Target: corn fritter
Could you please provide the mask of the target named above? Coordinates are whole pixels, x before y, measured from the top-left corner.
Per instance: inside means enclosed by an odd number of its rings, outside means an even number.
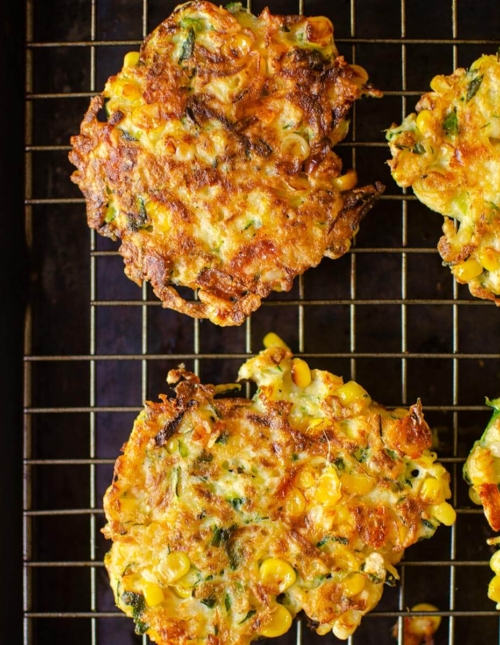
[[[259,387],[253,399],[215,397],[230,386],[201,385],[197,376],[181,368],[169,372],[168,383],[177,384],[175,397],[161,396],[161,403],[148,402],[136,421],[130,438],[116,464],[113,483],[105,494],[104,507],[108,523],[102,531],[114,543],[105,561],[118,607],[135,620],[137,633],[145,633],[159,645],[186,645],[201,641],[213,645],[246,645],[261,636],[274,637],[286,633],[299,611],[304,610],[318,634],[332,633],[345,640],[381,598],[384,584],[394,585],[399,575],[394,567],[411,544],[432,537],[439,524],[452,525],[456,514],[450,503],[449,475],[430,450],[431,433],[423,417],[420,401],[408,409],[389,411],[376,403],[359,384],[308,366],[304,360],[295,357],[277,337],[267,337],[268,349],[246,362],[239,371],[239,380],[251,379]]]
[[[73,138],[70,159],[77,169],[72,178],[86,196],[88,224],[103,235],[120,240],[126,275],[139,284],[148,280],[164,306],[222,325],[240,325],[271,291],[289,291],[296,276],[320,262],[323,257],[337,258],[347,252],[362,218],[384,190],[381,184],[358,188],[355,170],[342,173],[342,162],[332,149],[347,133],[349,107],[362,95],[380,96],[361,67],[347,64],[334,45],[332,23],[323,17],[273,16],[267,9],[257,18],[236,2],[224,9],[203,1],[182,4],[146,39],[139,52],[127,53],[122,71],[109,79],[102,95],[93,98],[78,135]],[[184,299],[177,287],[189,287],[198,298]]]

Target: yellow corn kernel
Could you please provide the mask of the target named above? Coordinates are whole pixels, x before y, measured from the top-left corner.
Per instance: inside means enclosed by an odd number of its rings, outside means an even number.
[[[360,564],[354,554],[350,552],[348,548],[345,548],[340,551],[335,553],[335,562],[337,566],[345,570],[354,570],[358,569]]]
[[[444,501],[444,494],[443,487],[440,481],[434,478],[429,477],[425,479],[422,485],[420,493],[421,498],[426,502],[430,504],[439,504]]]
[[[354,596],[361,592],[364,588],[366,583],[366,578],[361,573],[355,572],[347,577],[344,581],[344,595],[348,597]]]
[[[276,593],[281,593],[295,583],[296,579],[296,574],[292,566],[287,562],[279,558],[268,558],[260,565],[260,580],[266,585],[271,586],[277,590]]]
[[[144,597],[147,605],[152,607],[157,605],[164,601],[164,595],[161,587],[156,584],[152,583],[146,583],[143,588]]]
[[[450,526],[454,524],[456,520],[456,512],[452,506],[447,502],[441,502],[441,503],[430,507],[430,510],[434,518],[435,518],[441,523],[447,526]]]
[[[357,79],[353,79],[356,84],[359,85],[365,85],[368,80],[368,74],[364,68],[360,66],[355,64],[351,64],[350,67],[356,74],[358,78]]]
[[[260,634],[268,638],[272,638],[280,636],[286,633],[290,629],[292,622],[292,617],[289,611],[282,605],[276,604],[272,613],[271,621],[261,628]]]
[[[297,476],[296,481],[299,486],[304,490],[310,489],[314,486],[316,482],[316,478],[313,471],[307,467],[303,467],[300,471]]]
[[[480,275],[483,271],[483,266],[475,259],[472,258],[457,264],[452,267],[452,271],[457,279],[463,282],[467,282]]]
[[[374,488],[374,482],[370,478],[362,474],[343,474],[341,478],[341,489],[349,494],[356,495],[366,495]]]
[[[306,504],[305,498],[301,491],[297,488],[293,488],[288,491],[285,500],[285,508],[287,513],[292,516],[297,516],[304,512]]]
[[[156,630],[152,629],[148,629],[147,632],[149,639],[155,642],[159,642],[160,640],[160,636]]]
[[[171,437],[166,444],[167,450],[170,454],[172,454],[178,450],[178,439],[175,437]]]
[[[354,381],[349,381],[343,385],[337,390],[336,394],[340,399],[344,406],[348,406],[354,403],[359,403],[363,402],[368,404],[371,400],[364,388]]]
[[[493,579],[490,581],[488,589],[488,597],[495,602],[500,603],[500,575],[495,575]]]
[[[494,574],[500,574],[500,551],[496,551],[493,555],[490,560],[490,565],[491,569],[496,573]]]
[[[488,271],[492,272],[498,270],[500,267],[500,256],[496,250],[492,248],[488,247],[479,251],[479,260],[483,267]]]
[[[293,382],[299,387],[304,389],[310,385],[311,381],[311,374],[310,369],[307,363],[303,360],[299,358],[294,358],[292,362],[292,367],[291,374]]]
[[[131,512],[137,509],[137,500],[134,498],[128,497],[126,498],[121,498],[120,501],[120,507],[122,511]]]
[[[356,170],[350,168],[345,174],[335,178],[332,180],[333,186],[336,189],[340,192],[344,192],[353,189],[357,185],[358,179]]]
[[[430,85],[431,89],[436,92],[446,92],[450,87],[447,80],[445,76],[441,75],[437,75],[431,80]]]
[[[408,527],[401,523],[401,524],[398,525],[398,535],[400,543],[400,544],[404,545],[408,534]]]
[[[278,347],[290,351],[290,348],[286,344],[277,334],[273,332],[269,332],[263,339],[263,344],[266,349],[273,347]]]
[[[140,59],[140,53],[135,51],[132,51],[127,53],[124,58],[124,67],[128,67],[135,66],[137,65]]]
[[[482,503],[482,502],[476,490],[473,486],[470,486],[468,492],[470,500],[475,504],[481,507]]]
[[[181,551],[174,551],[163,557],[158,566],[158,570],[167,582],[171,583],[177,581],[189,571],[191,563],[187,554]]]
[[[281,149],[284,154],[300,161],[303,161],[309,157],[310,149],[308,142],[300,135],[296,133],[290,133],[284,137],[281,143]]]
[[[132,81],[128,81],[122,78],[119,78],[112,83],[112,91],[126,99],[132,102],[138,100],[141,96],[141,91],[138,84]]]
[[[416,124],[418,129],[421,133],[425,135],[433,133],[433,118],[431,112],[428,110],[422,110],[417,116],[416,120]]]
[[[418,636],[428,636],[434,634],[441,624],[441,616],[430,615],[428,616],[416,616],[410,617],[411,625],[411,634],[414,634]],[[437,607],[428,603],[419,603],[411,608],[411,611],[420,612],[429,612],[438,611]]]
[[[193,146],[185,142],[181,141],[177,145],[175,157],[182,161],[189,161],[193,160],[195,155]]]
[[[333,470],[331,470],[321,475],[320,477],[315,496],[318,501],[327,507],[331,507],[335,506],[342,496],[339,478]]]
[[[253,42],[253,37],[247,34],[243,33],[238,33],[230,38],[231,39],[222,46],[222,53],[227,56],[246,56],[250,50],[252,46]]]
[[[190,598],[192,595],[192,588],[187,587],[180,585],[174,585],[172,588],[178,597],[182,598],[183,599]]]
[[[305,29],[307,40],[322,47],[326,47],[331,41],[333,34],[333,26],[331,22],[328,18],[321,16],[309,17],[306,20],[306,27]]]
[[[319,418],[319,417],[311,420],[307,427],[307,434],[313,436],[317,436],[323,433],[325,429],[330,428],[332,424],[330,420],[326,418]]]

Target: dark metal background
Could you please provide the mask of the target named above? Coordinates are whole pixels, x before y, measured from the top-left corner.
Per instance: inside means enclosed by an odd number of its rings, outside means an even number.
[[[339,148],[347,166],[355,165],[362,183],[380,179],[387,185],[386,194],[364,220],[353,252],[337,261],[326,260],[297,280],[290,294],[273,294],[243,327],[222,329],[163,309],[146,286],[142,290],[125,278],[116,245],[87,230],[83,198],[68,178],[72,170],[67,158],[69,136],[77,132],[90,98],[122,64],[122,56],[173,10],[172,0],[28,0],[26,64],[26,238],[30,256],[30,295],[25,334],[24,645],[128,645],[142,641],[115,607],[101,560],[109,545],[103,540],[101,498],[111,480],[112,465],[144,400],[164,391],[166,371],[182,361],[208,382],[230,382],[246,356],[259,350],[266,331],[275,330],[311,364],[360,381],[376,399],[390,406],[407,405],[421,396],[429,423],[438,430],[439,454],[451,472],[458,522],[452,529],[441,527],[433,540],[420,543],[407,552],[397,589],[387,588],[379,608],[365,619],[350,642],[356,645],[396,643],[390,628],[414,603],[429,602],[438,606],[444,618],[435,643],[482,645],[499,642],[499,622],[493,605],[486,596],[489,550],[484,541],[491,534],[479,509],[471,507],[461,474],[462,462],[489,419],[483,398],[500,394],[500,313],[492,304],[470,298],[467,288],[456,285],[435,250],[443,220],[397,188],[389,175],[383,130],[409,112],[436,73],[450,73],[457,64],[467,66],[482,53],[494,53],[499,45],[500,5],[499,1],[439,0],[430,3],[413,0],[310,0],[301,4],[287,0],[269,1],[272,12],[328,15],[334,23],[339,50],[350,60],[366,67],[374,83],[386,92],[384,100],[361,100],[354,110],[350,135]],[[336,643],[332,635],[320,638],[303,625],[275,643]],[[259,12],[266,3],[253,0],[252,11]]]

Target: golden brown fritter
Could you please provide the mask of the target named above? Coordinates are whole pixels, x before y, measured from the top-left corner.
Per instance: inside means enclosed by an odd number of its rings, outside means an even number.
[[[384,189],[381,184],[356,189],[356,172],[341,173],[341,161],[331,148],[347,135],[347,114],[352,103],[363,94],[381,96],[369,83],[362,67],[348,65],[335,49],[332,23],[324,17],[272,16],[267,9],[257,18],[235,3],[227,10],[203,1],[183,4],[146,39],[139,52],[126,55],[123,70],[109,80],[102,95],[93,99],[81,126],[81,134],[72,138],[71,162],[79,169],[72,176],[85,195],[89,225],[105,236],[120,239],[126,274],[138,284],[147,279],[165,306],[222,325],[240,325],[271,291],[290,290],[294,278],[326,257],[337,258],[348,250],[362,218]],[[199,300],[185,300],[176,289],[180,285],[195,291]],[[98,118],[104,105],[108,116],[104,122]]]
[[[496,531],[500,531],[500,493],[499,489],[500,481],[500,398],[486,402],[494,408],[494,412],[482,436],[474,445],[464,466],[464,477],[471,486],[471,496],[477,502],[483,505],[485,514],[489,524]]]
[[[400,126],[393,125],[388,131],[387,136],[393,159],[389,162],[394,179],[402,187],[412,187],[418,199],[430,208],[445,216],[444,235],[439,242],[438,249],[444,261],[451,266],[453,274],[459,282],[468,284],[471,293],[476,297],[493,300],[500,305],[500,61],[498,56],[483,56],[472,64],[469,70],[459,68],[450,76],[436,76],[431,83],[432,92],[423,95],[416,107],[417,114],[410,114]]]
[[[260,636],[279,636],[288,630],[296,613],[303,609],[319,634],[332,633],[345,640],[381,598],[384,583],[393,585],[398,575],[395,566],[408,546],[433,535],[439,523],[452,524],[456,515],[445,499],[450,497],[449,475],[430,450],[431,436],[419,404],[390,412],[373,401],[362,387],[325,371],[313,370],[284,347],[272,346],[240,367],[239,379],[252,379],[259,387],[253,399],[215,397],[222,388],[200,384],[198,377],[182,369],[169,372],[169,383],[178,383],[174,399],[161,396],[161,403],[148,402],[137,420],[122,457],[116,461],[114,482],[105,495],[104,506],[108,522],[103,533],[115,542],[105,560],[117,605],[136,621],[136,629],[161,645],[185,645],[200,641],[216,645],[246,645]],[[400,433],[406,438],[404,447],[397,442]]]
[[[488,523],[494,531],[500,531],[500,397],[491,401],[487,399],[486,403],[494,409],[492,416],[481,438],[475,442],[464,466],[463,474],[466,481],[470,486],[469,494],[473,502],[482,506]],[[488,597],[498,604],[496,609],[500,609],[500,550],[493,554],[490,565],[496,576],[491,580],[488,590]],[[499,546],[500,538],[496,537],[488,540],[489,544]]]

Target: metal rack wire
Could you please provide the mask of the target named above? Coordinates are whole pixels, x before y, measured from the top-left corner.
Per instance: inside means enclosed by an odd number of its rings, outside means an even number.
[[[86,13],[84,37],[74,39],[57,27],[41,30],[50,37],[37,37],[37,21],[50,12],[50,5],[65,7],[61,0],[27,1],[26,140],[26,236],[41,289],[47,288],[52,299],[33,296],[26,320],[25,342],[24,515],[24,644],[67,642],[90,645],[141,642],[114,607],[103,575],[100,500],[119,446],[129,432],[131,416],[141,408],[143,399],[155,397],[160,373],[183,361],[206,380],[221,381],[225,369],[231,379],[237,364],[259,349],[259,340],[270,325],[289,339],[296,351],[316,364],[359,380],[380,400],[390,405],[405,405],[422,392],[427,416],[440,430],[442,460],[451,470],[458,524],[449,531],[441,529],[432,547],[415,547],[400,566],[401,584],[396,591],[389,590],[379,608],[369,616],[349,644],[396,643],[389,630],[417,600],[437,603],[443,620],[436,643],[496,643],[500,638],[497,614],[486,598],[487,568],[486,526],[479,509],[471,509],[459,476],[465,453],[487,419],[482,395],[498,393],[499,335],[495,308],[489,303],[472,299],[437,264],[436,235],[425,240],[421,233],[430,221],[412,196],[392,186],[377,209],[387,211],[387,218],[370,228],[370,215],[351,254],[335,263],[328,263],[298,279],[292,293],[268,299],[240,330],[222,330],[163,311],[146,286],[139,292],[122,277],[118,252],[91,232],[86,253],[75,272],[76,282],[67,288],[87,298],[72,315],[73,297],[59,301],[43,276],[65,270],[73,260],[64,256],[64,245],[82,249],[85,240],[50,239],[49,249],[41,248],[48,239],[43,219],[56,209],[53,233],[70,224],[80,237],[84,235],[84,200],[71,192],[67,175],[60,182],[63,195],[39,192],[45,179],[70,170],[57,157],[69,149],[64,140],[71,134],[42,136],[49,104],[85,101],[101,87],[99,61],[126,47],[136,48],[151,28],[153,0],[139,0],[121,5],[124,25],[140,18],[141,31],[133,39],[101,37],[106,21],[125,34],[101,8],[119,9],[119,0],[77,0],[66,5]],[[433,3],[449,18],[440,26],[429,26],[430,33],[447,37],[410,37],[417,0],[385,0],[386,16],[373,0],[326,3],[299,1],[295,3],[268,2],[272,11],[330,15],[335,25],[342,15],[338,45],[347,58],[371,68],[365,47],[390,48],[400,56],[400,88],[395,82],[384,94],[400,104],[394,120],[408,113],[426,86],[415,87],[409,76],[415,65],[409,50],[430,58],[447,47],[452,53],[446,69],[426,61],[430,76],[466,63],[459,55],[483,47],[490,53],[500,44],[499,39],[460,36],[460,11],[471,11],[465,0]],[[351,136],[340,147],[348,164],[381,173],[381,160],[388,156],[380,136],[374,139],[359,134],[364,122],[374,122],[356,106],[352,116]],[[66,52],[72,65],[82,51],[89,66],[82,73],[87,89],[70,85],[45,91],[41,81],[57,71],[57,57],[40,62],[40,52]],[[298,623],[294,633],[281,639],[279,643],[337,643],[333,636],[318,637]],[[71,324],[85,315],[76,335],[56,334],[67,315]],[[427,291],[419,286],[421,272],[436,289]],[[497,11],[494,0],[484,3],[484,15]],[[49,250],[56,250],[55,268],[47,268]],[[134,324],[133,335],[117,319],[121,317]],[[381,28],[389,13],[397,27]],[[477,329],[485,329],[489,336],[476,343]],[[165,17],[174,6],[153,7]],[[487,34],[487,20],[478,26],[479,35]],[[382,68],[378,75],[382,90],[387,79]],[[107,331],[112,324],[120,329],[112,338]],[[160,328],[173,338],[157,338]],[[81,379],[77,387],[66,384],[71,379]],[[112,399],[112,388],[125,398]],[[375,229],[395,229],[391,235]],[[264,8],[254,0],[253,11]],[[81,116],[80,103],[72,111]],[[53,334],[44,325],[55,325]],[[444,373],[450,382],[440,383]],[[473,384],[463,383],[469,374]]]

